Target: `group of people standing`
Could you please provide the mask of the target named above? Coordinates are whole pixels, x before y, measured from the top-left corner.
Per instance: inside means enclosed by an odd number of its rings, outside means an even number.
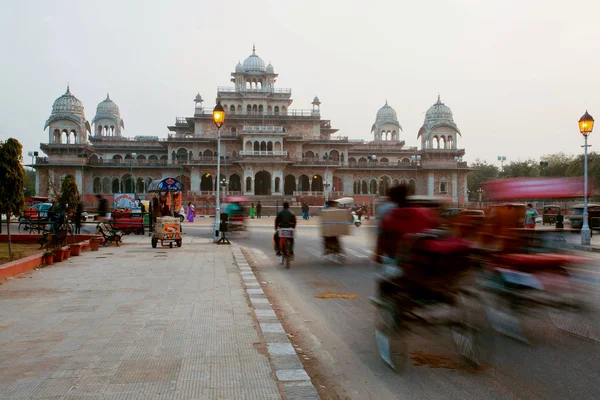
[[[253,219],[255,218],[260,219],[262,216],[262,205],[260,201],[259,200],[255,208],[255,206],[253,202],[251,205],[250,212],[250,218]]]

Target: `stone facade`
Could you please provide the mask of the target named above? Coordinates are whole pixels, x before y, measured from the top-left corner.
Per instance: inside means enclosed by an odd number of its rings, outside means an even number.
[[[233,87],[218,87],[216,100],[225,108],[225,121],[220,130],[221,144],[221,175],[226,192],[232,194],[290,196],[367,196],[384,194],[389,186],[406,182],[415,194],[447,196],[455,203],[465,203],[468,168],[461,158],[465,150],[457,148],[459,132],[449,108],[439,100],[427,111],[424,123],[417,136],[421,141],[421,148],[407,147],[401,138],[402,128],[394,109],[386,103],[378,112],[371,130],[374,141],[352,140],[339,135],[329,120],[321,118],[320,101],[316,96],[309,109],[292,109],[291,89],[275,88],[277,76],[271,63],[267,67],[254,51],[242,64],[238,64],[232,74]],[[188,196],[213,196],[216,187],[218,146],[216,127],[212,119],[212,107],[205,108],[200,93],[194,98],[193,116],[177,117],[167,138],[140,136],[132,138],[123,136],[124,124],[117,105],[108,97],[98,105],[92,128],[85,118],[83,106],[69,90],[56,101],[46,126],[49,130],[49,142],[40,146],[47,157],[37,157],[36,164],[38,194],[51,194],[66,174],[73,174],[86,195],[125,192],[144,196],[150,182],[167,177],[180,177]]]

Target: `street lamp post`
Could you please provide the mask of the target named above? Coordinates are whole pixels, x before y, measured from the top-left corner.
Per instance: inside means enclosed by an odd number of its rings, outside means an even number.
[[[132,191],[135,195],[135,183],[132,170],[134,161],[137,155],[136,153],[131,153],[130,169],[130,180],[133,191],[132,189]]]
[[[224,122],[225,116],[225,111],[219,100],[213,111],[213,120],[217,128],[217,176],[216,183],[217,181],[216,196],[215,221],[214,232],[214,241],[217,242],[218,241],[220,226],[220,198],[219,200],[220,192],[220,149],[221,143],[220,130]]]
[[[457,192],[457,202],[460,207],[460,167],[459,163],[463,162],[463,158],[461,157],[454,157],[454,160],[457,164],[457,186],[456,184]]]
[[[421,159],[421,155],[413,155],[412,154],[411,159],[415,167],[415,193],[412,194],[416,194],[416,190],[417,174],[418,163],[419,163]]]
[[[369,183],[369,193],[372,197],[373,194],[372,185],[372,180],[373,168],[374,164],[377,160],[377,156],[375,155],[371,155],[370,157],[369,155],[369,160],[371,163],[371,171]]]
[[[328,188],[329,188],[331,184],[329,181],[325,180],[324,183],[325,203],[326,205],[328,202],[329,192]],[[328,162],[329,160],[333,160],[333,156],[325,154],[323,158],[326,164],[325,179],[327,179],[328,173]]]
[[[78,153],[78,157],[82,158],[81,159],[81,186],[80,191],[83,196],[84,192],[84,161],[87,157],[88,156],[87,152],[82,152],[84,153]]]
[[[580,133],[585,137],[584,152],[584,199],[583,222],[581,232],[581,245],[590,245],[591,233],[588,221],[587,193],[588,189],[588,165],[587,161],[588,149],[588,137],[591,133],[593,129],[594,121],[593,117],[586,112],[580,119],[578,123],[579,125]]]
[[[505,160],[506,162],[506,156],[497,156],[498,162],[499,160],[501,164],[501,168],[502,172],[504,171],[503,168],[503,164]]]
[[[483,192],[484,192],[482,188],[479,188],[477,191],[478,195],[479,207],[480,209],[482,206],[482,196]]]

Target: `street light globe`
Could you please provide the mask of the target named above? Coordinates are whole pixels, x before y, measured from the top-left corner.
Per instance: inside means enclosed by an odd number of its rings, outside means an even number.
[[[583,136],[587,136],[592,132],[594,124],[594,120],[593,118],[586,110],[585,114],[582,116],[578,122],[580,131]]]
[[[225,116],[225,111],[223,107],[219,101],[213,110],[213,120],[215,124],[218,128],[221,128],[224,122]]]

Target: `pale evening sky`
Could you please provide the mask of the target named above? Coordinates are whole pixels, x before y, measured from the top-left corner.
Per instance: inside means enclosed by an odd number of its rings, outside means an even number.
[[[509,161],[557,152],[580,153],[583,140],[577,129],[577,120],[587,110],[600,120],[600,54],[598,54],[600,2],[544,0],[486,2],[477,0],[381,1],[184,1],[130,0],[78,1],[4,1],[0,15],[0,104],[0,141],[12,136],[23,142],[25,155],[48,141],[48,132],[42,130],[54,100],[64,93],[69,82],[72,93],[84,103],[87,120],[92,121],[97,105],[107,94],[119,105],[127,136],[150,135],[165,137],[176,116],[193,115],[193,98],[199,91],[208,107],[214,106],[217,86],[230,86],[230,72],[249,55],[255,42],[258,56],[272,63],[278,76],[277,87],[292,88],[294,107],[308,109],[316,93],[322,102],[322,118],[330,119],[343,137],[368,139],[377,110],[387,101],[397,112],[407,146],[417,145],[416,136],[428,107],[435,103],[438,93],[452,111],[463,136],[458,143],[469,161],[479,158],[495,162],[497,155],[506,155]],[[589,139],[595,151],[600,131],[600,124]]]

